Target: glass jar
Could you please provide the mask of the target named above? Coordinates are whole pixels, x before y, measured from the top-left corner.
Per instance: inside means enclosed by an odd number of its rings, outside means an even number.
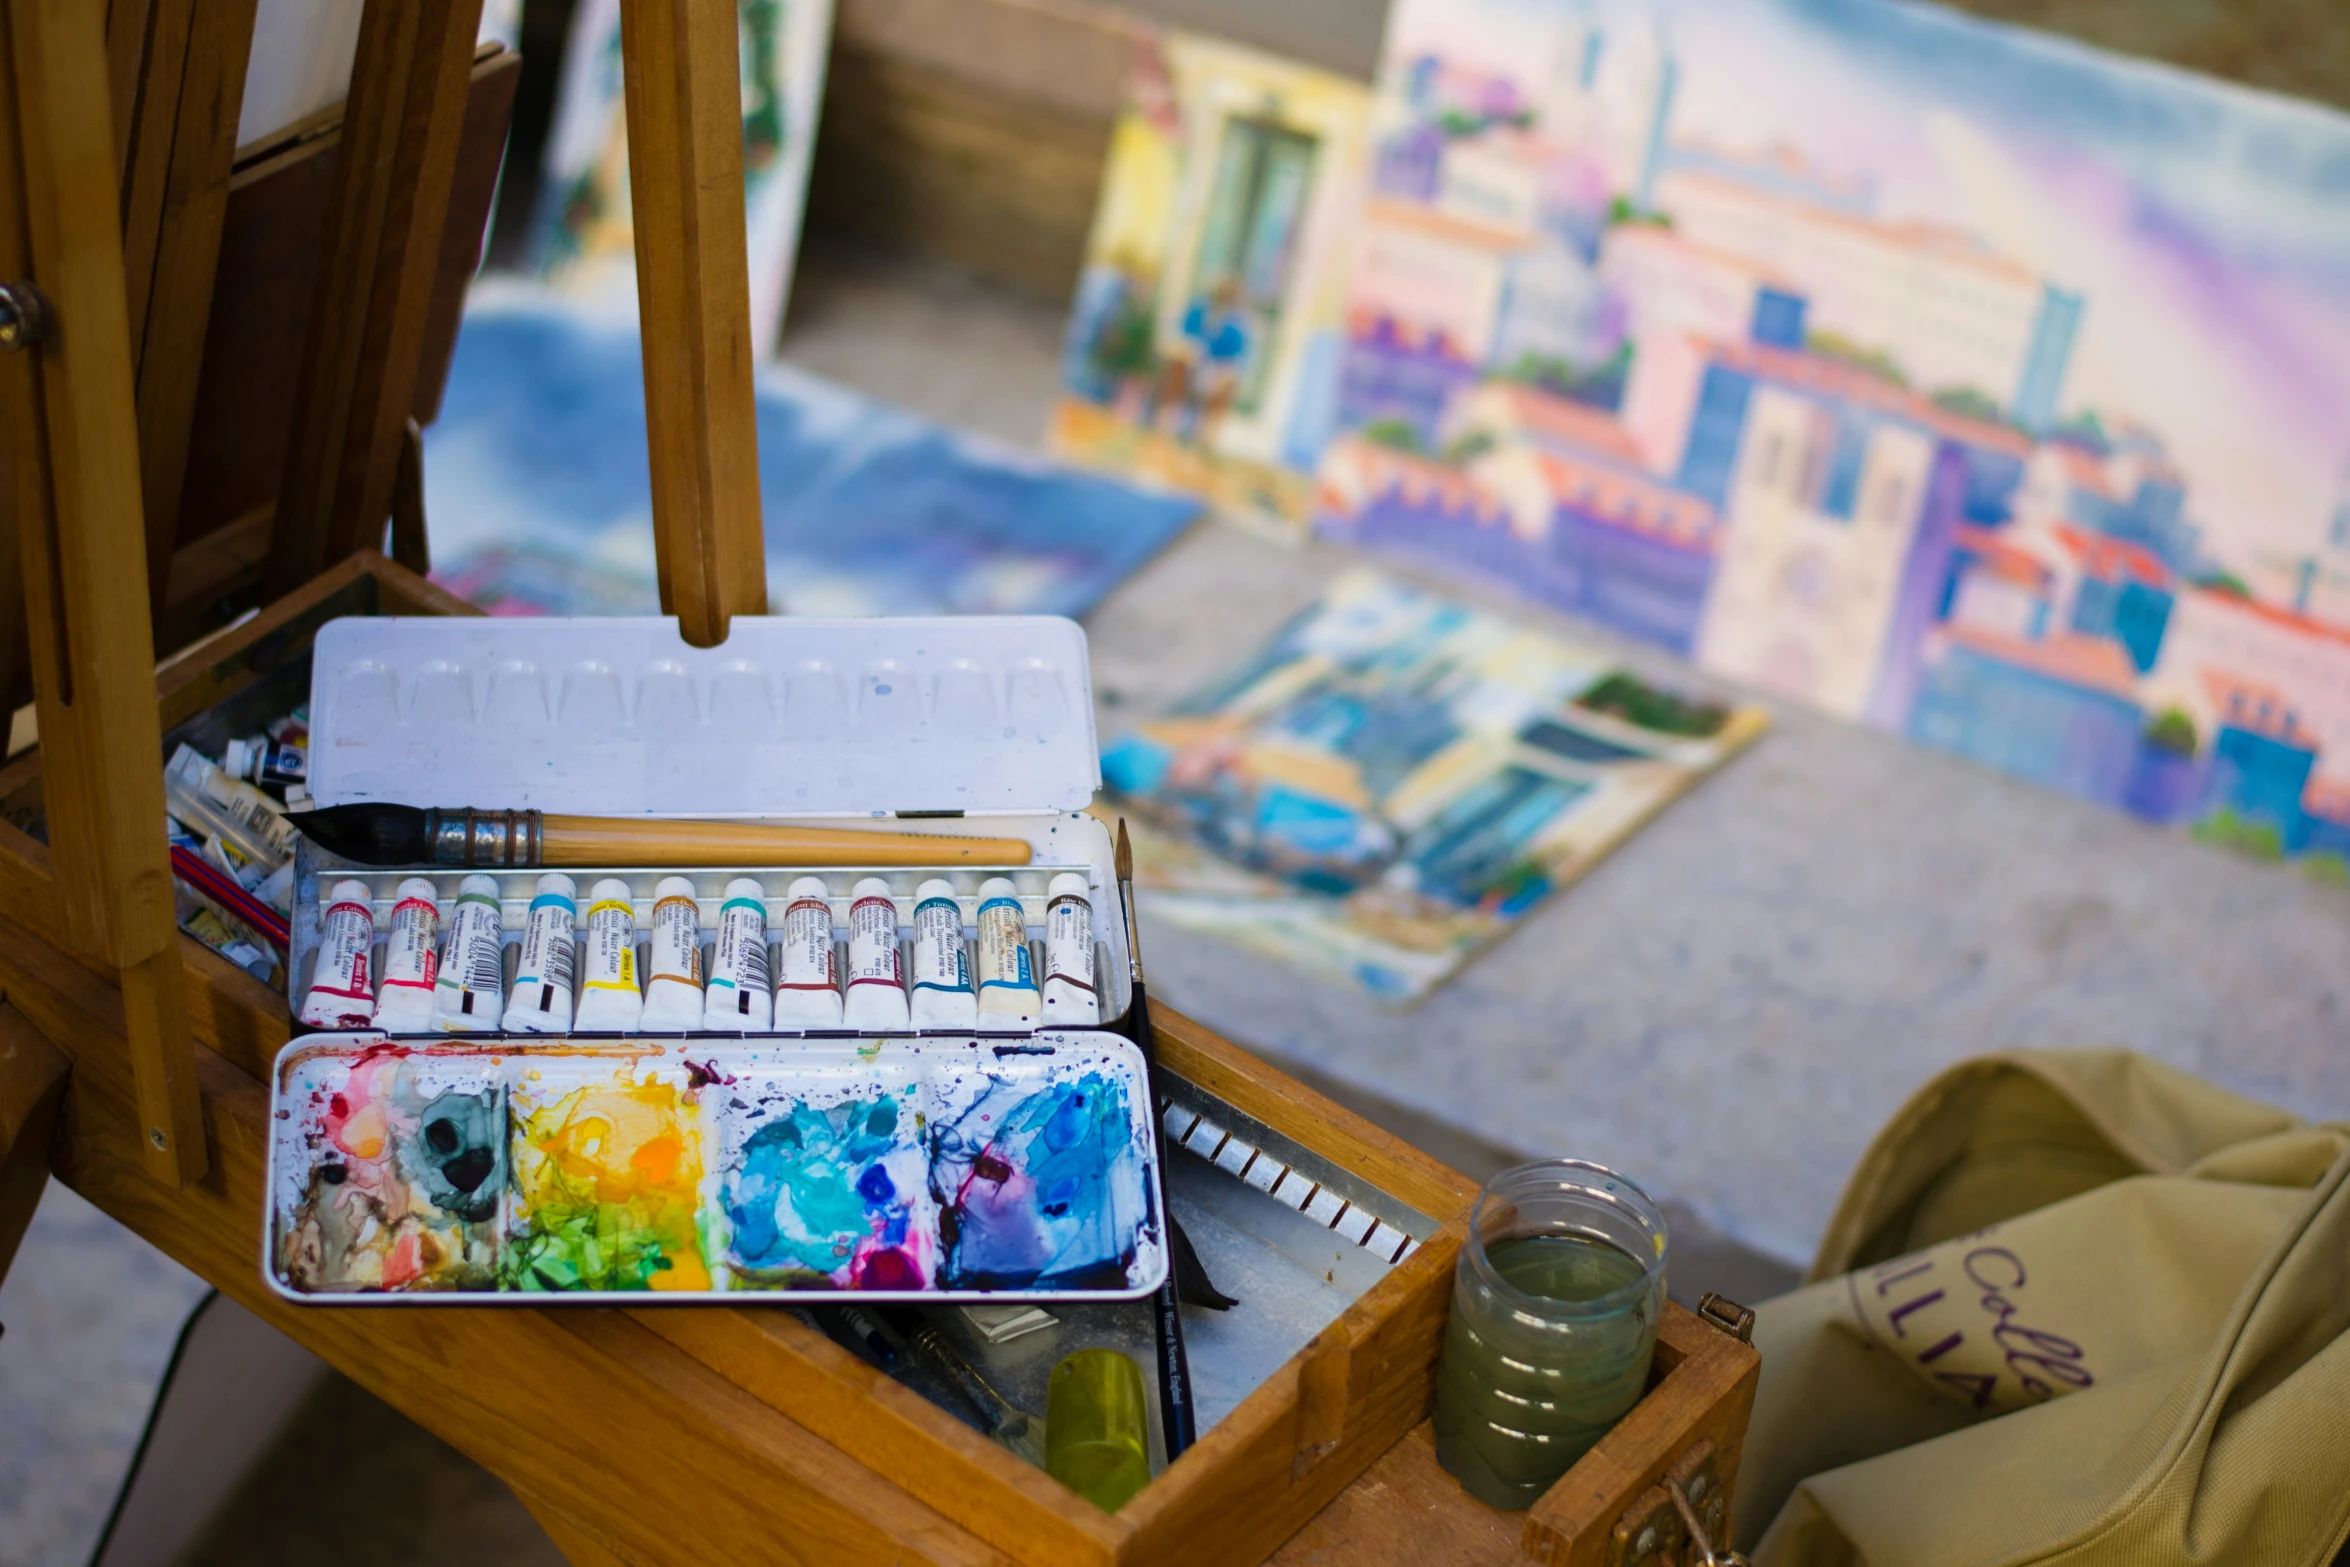
[[[1637,1401],[1645,1390],[1665,1291],[1666,1227],[1659,1209],[1635,1183],[1602,1167],[1576,1160],[1544,1160],[1501,1171],[1480,1191],[1459,1261],[1437,1388],[1434,1430],[1439,1461],[1472,1495],[1500,1509],[1529,1507]]]

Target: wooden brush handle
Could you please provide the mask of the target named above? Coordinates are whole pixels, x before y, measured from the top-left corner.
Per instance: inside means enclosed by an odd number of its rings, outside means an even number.
[[[642,864],[660,866],[919,866],[964,864],[1025,865],[1032,860],[1033,848],[1026,840],[840,828],[819,828],[719,820],[622,819],[548,814],[544,817],[540,863],[547,866],[593,867]]]

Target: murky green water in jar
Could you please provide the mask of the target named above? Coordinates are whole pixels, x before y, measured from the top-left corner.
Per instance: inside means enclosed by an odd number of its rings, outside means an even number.
[[[1438,1382],[1434,1428],[1440,1462],[1471,1494],[1497,1507],[1514,1510],[1529,1506],[1638,1400],[1646,1384],[1663,1284],[1628,1291],[1623,1309],[1582,1316],[1541,1312],[1541,1302],[1584,1308],[1636,1286],[1648,1270],[1643,1262],[1606,1241],[1579,1235],[1527,1235],[1488,1242],[1485,1256],[1505,1284],[1536,1300],[1524,1310],[1464,1266],[1458,1274]]]

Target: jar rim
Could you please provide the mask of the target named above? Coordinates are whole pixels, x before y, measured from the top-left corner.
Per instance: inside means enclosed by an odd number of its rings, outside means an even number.
[[[1543,1318],[1590,1318],[1614,1314],[1656,1287],[1669,1253],[1669,1230],[1660,1208],[1638,1183],[1619,1172],[1588,1160],[1548,1158],[1510,1166],[1484,1182],[1472,1206],[1462,1255],[1481,1283],[1517,1310]],[[1620,1209],[1654,1237],[1653,1257],[1643,1258],[1618,1245],[1644,1267],[1639,1277],[1588,1301],[1568,1302],[1523,1291],[1504,1278],[1490,1260],[1480,1221],[1506,1182],[1539,1182],[1545,1175],[1558,1177],[1549,1183],[1556,1189],[1573,1188],[1598,1205]],[[1593,1238],[1614,1245],[1607,1237],[1594,1234]]]

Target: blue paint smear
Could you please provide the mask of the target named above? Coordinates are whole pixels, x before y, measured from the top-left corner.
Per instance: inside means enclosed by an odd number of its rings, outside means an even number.
[[[916,1289],[924,1287],[924,1238],[914,1233],[911,1200],[888,1168],[890,1160],[919,1161],[914,1118],[903,1114],[895,1097],[885,1094],[876,1099],[851,1100],[821,1111],[801,1102],[748,1137],[736,1162],[723,1173],[721,1199],[732,1228],[729,1261],[752,1281],[802,1287]]]
[[[1143,1157],[1133,1138],[1126,1085],[1114,1076],[1090,1072],[1058,1083],[998,1080],[960,1117],[932,1128],[933,1176],[941,1209],[941,1283],[956,1289],[1130,1289],[1138,1243],[1151,1218]]]

